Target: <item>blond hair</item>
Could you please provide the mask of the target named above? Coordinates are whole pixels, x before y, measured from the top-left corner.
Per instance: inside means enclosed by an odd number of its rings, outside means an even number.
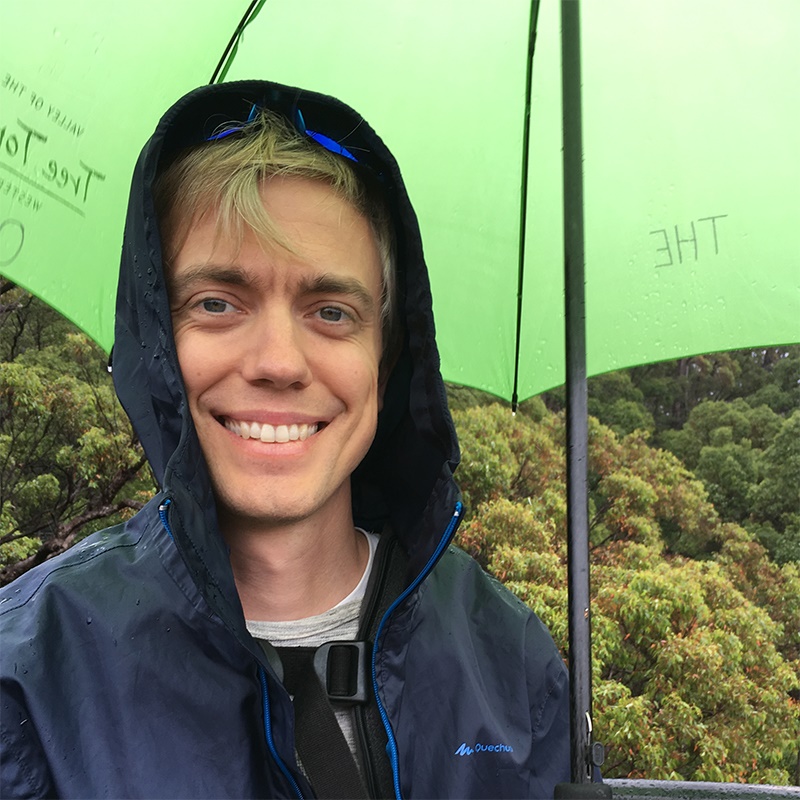
[[[381,311],[384,357],[395,349],[397,337],[395,303],[396,285],[392,223],[387,201],[376,177],[344,156],[333,153],[296,129],[281,115],[262,109],[245,125],[233,124],[220,129],[213,140],[183,150],[157,177],[153,190],[166,267],[183,246],[194,222],[213,209],[217,212],[217,234],[242,244],[245,228],[251,229],[266,245],[278,245],[292,252],[291,245],[264,208],[260,191],[264,181],[274,176],[302,177],[324,182],[366,218],[372,228],[382,267],[382,294]]]

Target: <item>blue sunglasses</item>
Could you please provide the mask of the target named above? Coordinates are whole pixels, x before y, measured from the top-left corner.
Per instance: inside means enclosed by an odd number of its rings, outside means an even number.
[[[301,110],[295,106],[293,110],[294,114],[293,124],[300,133],[310,138],[332,153],[345,157],[356,163],[360,163],[358,159],[345,147],[326,135],[307,128]],[[208,137],[205,141],[214,141],[222,139],[228,136],[242,131],[246,125],[254,120],[259,108],[253,103],[247,119],[243,125],[230,127]]]

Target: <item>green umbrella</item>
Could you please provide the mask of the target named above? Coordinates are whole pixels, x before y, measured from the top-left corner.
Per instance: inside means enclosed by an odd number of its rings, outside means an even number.
[[[795,152],[800,109],[800,7],[795,0],[766,0],[757,7],[742,0],[606,0],[582,5],[586,205],[588,374],[702,352],[800,340],[800,267],[794,230],[799,210],[800,161]],[[331,92],[362,111],[397,154],[419,214],[433,283],[444,376],[452,381],[483,388],[508,399],[525,398],[564,381],[559,16],[556,0],[542,0],[537,16],[529,0],[475,3],[421,0],[382,3],[269,0],[245,31],[226,78],[261,77]],[[68,315],[106,348],[112,344],[113,297],[128,181],[138,149],[167,105],[185,91],[210,78],[248,4],[140,0],[135,4],[33,0],[5,14],[0,36],[0,271]],[[537,20],[533,62],[528,57],[531,20]]]
[[[800,51],[800,7],[795,0],[770,0],[757,6],[732,0],[594,0],[582,5],[586,216],[588,374],[703,352],[800,339],[800,250],[791,233],[799,212],[800,165],[794,133],[800,125]],[[407,0],[371,14],[365,2],[296,4],[290,0],[272,0],[244,37],[228,78],[268,74],[287,84],[311,84],[346,98],[368,118],[396,152],[418,211],[431,270],[444,374],[450,380],[521,399],[563,382],[561,128],[558,2],[540,2],[529,94],[527,84],[529,33],[532,15],[530,0],[477,3]],[[524,248],[518,368],[515,357],[520,251]],[[527,175],[522,174],[528,137]]]

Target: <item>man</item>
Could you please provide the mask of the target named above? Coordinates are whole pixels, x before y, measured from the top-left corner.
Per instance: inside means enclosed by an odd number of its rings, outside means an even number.
[[[429,288],[416,221],[392,156],[356,112],[331,99],[261,81],[200,88],[168,111],[136,165],[123,249],[113,367],[116,389],[139,435],[162,490],[126,525],[93,536],[71,551],[24,576],[0,596],[3,643],[0,785],[3,797],[552,797],[554,784],[569,778],[567,674],[548,633],[534,615],[451,543],[463,509],[452,474],[459,455],[438,366]]]

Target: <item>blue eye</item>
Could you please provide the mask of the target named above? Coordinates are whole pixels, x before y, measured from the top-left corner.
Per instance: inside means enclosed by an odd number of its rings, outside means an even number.
[[[335,322],[341,322],[346,316],[345,312],[341,309],[336,307],[329,307],[331,306],[322,308],[319,312],[322,319],[326,321]]]
[[[216,298],[209,298],[201,301],[200,304],[204,311],[214,314],[219,314],[223,313],[231,308],[230,303]]]

